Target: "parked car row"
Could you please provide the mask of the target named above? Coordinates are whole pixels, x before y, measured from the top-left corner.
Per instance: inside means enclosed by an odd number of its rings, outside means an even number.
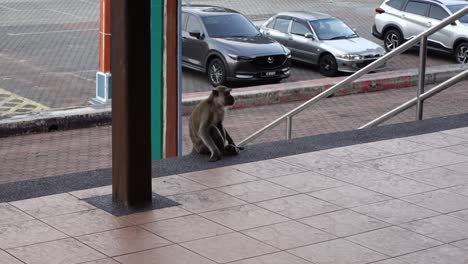
[[[339,72],[355,72],[371,63],[399,45],[467,5],[467,2],[459,0],[384,0],[381,6],[376,9],[375,24],[372,28],[373,35],[384,41],[384,48],[374,42],[361,37],[351,28],[338,18],[323,13],[303,11],[279,13],[270,18],[262,26],[256,26],[243,15],[234,10],[221,7],[196,5],[182,7],[182,59],[183,67],[206,73],[211,84],[215,86],[232,81],[253,81],[264,80],[278,82],[291,76],[291,60],[299,61],[318,66],[319,71],[326,76],[335,76]],[[468,16],[464,16],[452,25],[433,35],[429,39],[430,47],[454,53],[457,63],[468,63]]]

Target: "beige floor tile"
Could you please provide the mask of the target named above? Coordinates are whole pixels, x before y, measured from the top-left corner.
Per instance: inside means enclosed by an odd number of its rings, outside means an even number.
[[[402,177],[396,176],[390,176],[379,180],[375,180],[363,181],[355,184],[364,188],[380,193],[397,198],[410,195],[429,191],[438,189],[436,187],[432,186]]]
[[[258,203],[257,205],[279,214],[293,219],[297,219],[320,214],[338,210],[342,208],[332,204],[312,197],[304,194],[299,195],[291,196],[263,202]]]
[[[263,255],[277,251],[276,249],[239,233],[228,234],[185,243],[181,244],[186,248],[219,263],[225,263]]]
[[[250,203],[258,202],[292,195],[297,194],[297,192],[279,185],[266,181],[261,180],[261,181],[250,182],[218,188],[218,190]]]
[[[322,230],[340,237],[343,237],[361,233],[381,228],[389,226],[389,224],[385,223],[374,218],[369,217],[349,210],[343,210],[329,213],[311,217],[299,220],[299,221],[308,225]]]
[[[433,217],[420,220],[400,225],[402,227],[408,229],[412,231],[446,243],[448,243],[468,238],[468,222],[450,216],[444,215]]]
[[[301,259],[291,254],[284,252],[278,252],[280,253],[275,253],[243,260],[230,263],[231,264],[311,264],[311,263],[303,259]]]
[[[421,251],[400,257],[397,259],[413,264],[464,264],[468,263],[468,251],[455,247],[448,245],[444,245],[442,246]]]
[[[438,166],[410,159],[401,155],[397,155],[399,156],[394,156],[373,160],[362,162],[359,164],[375,169],[395,174],[403,174],[417,171],[436,167]]]
[[[107,257],[74,239],[70,238],[68,239],[60,240],[27,246],[8,250],[9,253],[29,264],[54,264],[65,263],[70,264],[81,263],[101,259]]]
[[[462,145],[457,145],[444,148],[444,150],[446,150],[455,153],[463,155],[468,156],[468,144],[460,144]]]
[[[116,256],[135,252],[169,245],[170,242],[151,233],[138,227],[129,227],[127,228],[114,230],[78,237],[80,241],[97,250],[109,256]]]
[[[247,203],[234,197],[223,193],[219,191],[215,190],[205,190],[186,194],[182,194],[168,197],[171,199],[179,203],[183,209],[185,209],[191,212],[198,213],[210,211],[246,204]]]
[[[213,188],[236,184],[258,180],[258,178],[239,171],[229,167],[223,167],[225,168],[220,168],[182,174],[180,176],[207,186]]]
[[[459,241],[452,243],[450,244],[452,245],[468,251],[468,239],[463,240]]]
[[[176,243],[186,242],[192,240],[214,236],[228,233],[233,231],[197,215],[189,215],[191,216],[186,216],[147,224],[142,227],[151,232],[166,239]]]
[[[443,190],[434,191],[405,197],[402,198],[402,199],[411,203],[442,213],[447,213],[456,211],[466,209],[468,208],[468,197],[457,194]]]
[[[269,178],[288,175],[293,174],[301,173],[306,171],[306,169],[301,168],[282,162],[278,160],[273,159],[271,160],[267,160],[241,164],[233,166],[233,168],[245,173],[264,179]]]
[[[119,264],[118,262],[112,259],[108,258],[104,259],[88,262],[82,264]]]
[[[326,176],[321,175],[317,173],[308,171],[303,173],[285,176],[274,178],[270,178],[269,181],[273,182],[280,185],[294,190],[302,193],[309,192],[338,187],[343,186],[348,184],[334,179]]]
[[[110,185],[106,186],[94,188],[77,191],[72,192],[68,193],[78,198],[79,199],[85,199],[93,197],[102,196],[112,194],[112,186]]]
[[[23,262],[22,262],[16,258],[6,252],[2,250],[0,250],[0,263],[5,264],[23,264]]]
[[[432,147],[422,144],[415,143],[404,139],[399,138],[397,139],[393,139],[381,141],[373,142],[365,144],[364,145],[370,146],[374,148],[380,149],[395,154],[404,154],[421,151],[431,149]]]
[[[171,246],[163,247],[141,252],[117,257],[116,260],[123,264],[215,264],[215,262],[207,259],[184,248],[177,245],[173,245]]]
[[[438,213],[418,206],[399,200],[391,200],[352,208],[352,210],[369,216],[383,221],[388,223],[395,224],[400,224],[425,218],[433,216],[440,214]]]
[[[242,230],[283,222],[288,221],[288,219],[280,215],[274,213],[252,204],[251,204],[228,208],[201,214],[202,216],[215,222],[228,227],[232,229],[237,231]]]
[[[46,223],[70,236],[79,236],[89,234],[116,229],[132,225],[132,224],[126,221],[120,219],[104,211],[97,209],[98,210],[93,210],[57,216],[42,219]]]
[[[332,156],[347,160],[349,160],[353,162],[357,162],[375,159],[390,156],[395,154],[379,149],[363,144],[357,144],[359,145],[354,145],[326,150],[322,152]]]
[[[434,186],[441,188],[451,187],[453,186],[467,184],[468,182],[468,172],[464,174],[454,171],[439,167],[440,168],[435,168],[402,175],[404,177],[412,179],[421,182]]]
[[[464,162],[462,163],[446,166],[445,168],[462,173],[464,173],[468,172],[468,162]]]
[[[336,157],[331,156],[321,152],[312,152],[298,155],[284,157],[277,159],[279,160],[292,165],[306,169],[311,170],[319,170],[338,165],[350,163]]]
[[[48,196],[13,202],[11,204],[16,207],[25,212],[33,216],[38,218],[42,218],[77,212],[89,210],[94,208],[93,206],[69,194],[65,193],[66,194],[61,194]]]
[[[368,263],[387,258],[386,256],[353,243],[342,239],[338,239],[290,250],[288,252],[312,262],[316,264],[357,264]]]
[[[408,264],[407,262],[403,262],[400,260],[398,260],[394,258],[390,259],[386,259],[388,260],[379,261],[371,264]]]
[[[330,240],[336,238],[336,237],[317,229],[308,226],[295,221],[288,221],[290,222],[281,223],[248,230],[241,232],[247,235],[277,248],[284,250]]]
[[[188,215],[193,214],[185,210],[180,207],[175,206],[161,209],[153,210],[124,216],[118,217],[123,220],[137,225],[169,219]]]
[[[441,242],[429,238],[404,229],[394,226],[390,227],[352,236],[347,238],[349,240],[366,247],[389,256],[394,257],[432,247],[442,244]]]
[[[320,173],[338,180],[349,183],[354,184],[358,182],[384,179],[382,178],[394,175],[380,170],[373,169],[365,166],[354,164],[355,165],[344,164],[335,166],[329,167],[320,171]]]
[[[152,191],[160,195],[166,196],[184,193],[208,189],[208,187],[187,179],[180,176],[174,175],[176,176],[169,176],[165,177],[153,178],[152,183]]]
[[[392,199],[391,197],[378,193],[356,186],[350,185],[344,186],[310,193],[308,194],[312,196],[346,208],[360,206]]]
[[[445,190],[449,191],[466,196],[468,196],[468,184],[464,184],[466,185],[461,185],[455,186],[447,189]]]
[[[37,220],[30,221],[26,221],[10,224],[0,226],[0,249],[5,249],[12,248],[34,244],[44,242],[56,240],[66,238],[66,235],[43,223]]]
[[[452,136],[445,133],[435,132],[437,133],[432,133],[414,136],[410,137],[406,137],[405,140],[408,140],[417,143],[423,144],[434,147],[440,148],[455,145],[466,143],[468,143],[468,139],[464,139],[459,137]]]
[[[457,137],[468,139],[468,129],[467,127],[463,127],[463,128],[454,129],[442,131],[441,133]]]
[[[468,222],[468,210],[464,210],[460,211],[454,212],[450,214],[449,215],[463,220]]]
[[[433,165],[442,166],[446,166],[463,162],[468,162],[468,156],[458,154],[441,149],[431,149],[404,155],[402,156],[409,159],[413,159],[421,162],[428,163]]]
[[[23,212],[12,206],[8,204],[0,204],[0,225],[8,224],[11,223],[15,223],[34,219],[34,218]]]

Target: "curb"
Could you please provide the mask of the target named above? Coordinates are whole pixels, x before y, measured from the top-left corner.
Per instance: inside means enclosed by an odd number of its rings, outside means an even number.
[[[112,117],[110,104],[76,108],[60,109],[52,111],[19,115],[0,120],[0,138],[15,135],[84,128],[111,124]],[[338,77],[285,83],[234,89],[232,93],[236,99],[236,103],[233,108],[238,109],[307,100],[327,89],[347,77]],[[418,84],[418,69],[413,69],[369,74],[346,86],[335,94],[336,96],[412,87]],[[440,83],[467,69],[465,65],[445,65],[426,68],[426,84]],[[197,104],[208,96],[211,92],[183,93],[182,106],[183,115],[188,115]]]

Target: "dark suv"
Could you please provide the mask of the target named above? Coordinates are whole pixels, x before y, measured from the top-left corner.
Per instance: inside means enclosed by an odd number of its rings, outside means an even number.
[[[219,7],[207,6],[183,6],[182,11],[182,62],[184,67],[207,73],[209,81],[215,86],[231,81],[252,80],[250,81],[265,80],[279,81],[290,76],[291,55],[289,50],[278,42],[262,35],[254,25],[243,15],[233,10]]]

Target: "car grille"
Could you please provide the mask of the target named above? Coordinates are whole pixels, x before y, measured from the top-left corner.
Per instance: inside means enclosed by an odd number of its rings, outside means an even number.
[[[370,64],[375,61],[377,60],[367,60],[361,63],[357,63],[357,66],[360,68],[362,68]]]
[[[364,59],[371,59],[378,58],[381,56],[378,54],[374,55],[366,55],[365,54]]]
[[[274,55],[272,56],[263,56],[255,58],[253,62],[254,62],[255,66],[256,66],[263,69],[271,69],[276,68],[284,64],[286,57],[285,55]],[[271,60],[271,59],[273,59],[272,63]]]

